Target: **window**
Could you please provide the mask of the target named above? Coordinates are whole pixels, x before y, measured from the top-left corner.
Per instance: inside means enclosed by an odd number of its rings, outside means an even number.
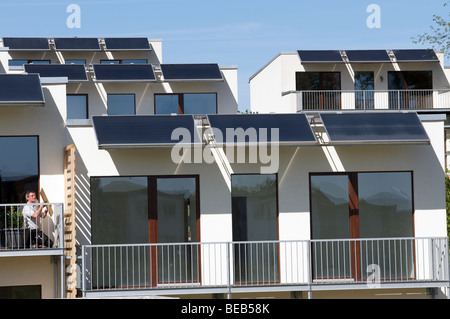
[[[155,249],[151,249],[147,246],[142,246],[134,251],[133,263],[137,269],[124,269],[122,274],[124,278],[135,270],[140,272],[135,276],[137,281],[131,284],[156,286],[158,283],[195,282],[199,280],[199,247],[194,243],[199,241],[199,211],[198,178],[194,176],[160,177],[154,176],[133,176],[131,177],[91,177],[91,186],[92,242],[96,244],[180,243],[193,243],[184,245],[162,245]],[[103,256],[100,251],[94,260],[108,259],[111,264],[126,264],[125,260],[126,256]],[[120,273],[115,275],[113,280],[107,282],[111,286],[119,286]],[[100,282],[103,277],[104,273],[97,273],[94,282]],[[149,264],[148,259],[150,255],[153,261]]]
[[[25,286],[8,286],[0,287],[0,299],[41,299],[42,296],[41,287],[40,285],[29,285]]]
[[[155,114],[197,114],[201,115],[208,114],[217,114],[217,93],[186,93],[184,94],[155,94]]]
[[[312,238],[319,241],[313,243],[312,251],[315,262],[315,278],[329,278],[330,274],[340,278],[364,277],[367,266],[373,263],[371,258],[375,256],[382,273],[378,274],[383,278],[394,278],[400,276],[404,278],[411,278],[414,274],[413,250],[410,243],[388,240],[394,238],[413,237],[413,209],[412,172],[369,172],[361,173],[310,174],[310,181],[312,232]],[[371,241],[350,242],[345,239],[366,239],[382,238],[381,243],[370,245]],[[394,256],[399,260],[387,265]],[[337,241],[320,241],[333,239]]]
[[[8,60],[8,65],[11,67],[23,67],[24,64],[49,64],[52,62],[49,60],[34,60],[18,59]]]
[[[0,197],[1,203],[21,203],[25,202],[25,195],[27,191],[32,190],[38,193],[39,179],[39,149],[37,136],[15,136],[13,137],[0,137]]]
[[[433,87],[432,80],[432,71],[389,71],[388,74],[389,103],[389,108],[394,109],[416,109],[433,108],[432,94],[433,95],[432,89]]]
[[[108,115],[135,115],[135,94],[108,94],[107,97],[108,111]]]
[[[147,64],[147,59],[123,59],[118,60],[101,60],[100,63],[103,64]]]
[[[73,59],[71,60],[67,60],[66,59],[65,64],[84,64],[84,65],[86,64],[86,60],[77,60],[79,59],[75,60]]]
[[[245,243],[255,241],[274,241],[278,239],[278,215],[277,192],[277,176],[274,174],[266,175],[232,175],[232,217],[233,241],[240,242],[235,244],[235,281],[250,283],[275,282],[279,280],[278,267],[278,247],[275,242],[261,243]]]
[[[341,93],[340,72],[296,72],[296,91],[303,91],[302,96],[303,109],[323,109],[332,110],[341,108],[340,97],[341,99]]]
[[[71,94],[67,95],[67,119],[87,119],[88,117],[88,96],[86,95],[74,95]]]
[[[364,110],[367,109],[374,109],[374,72],[368,71],[355,71],[354,75],[355,103],[355,108]]]

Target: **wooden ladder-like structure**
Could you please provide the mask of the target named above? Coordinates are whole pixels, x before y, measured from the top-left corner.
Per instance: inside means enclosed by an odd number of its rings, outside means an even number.
[[[64,243],[65,265],[65,274],[66,298],[75,298],[77,294],[76,284],[77,286],[76,260],[77,262],[76,253],[76,231],[75,208],[75,146],[72,144],[64,148],[64,168],[65,190],[64,222]]]

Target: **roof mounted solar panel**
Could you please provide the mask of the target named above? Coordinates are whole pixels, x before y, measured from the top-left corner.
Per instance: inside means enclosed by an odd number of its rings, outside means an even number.
[[[175,145],[186,146],[201,145],[201,141],[195,124],[193,115],[132,115],[130,116],[94,116],[92,119],[95,132],[97,137],[98,147],[102,149],[133,148],[172,147]]]
[[[330,143],[345,143],[349,144],[354,143],[371,143],[386,144],[409,143],[429,143],[430,140],[417,114],[413,112],[403,113],[392,113],[388,112],[378,113],[375,112],[371,113],[324,113],[320,115],[324,126],[329,138]]]
[[[346,50],[345,52],[348,58],[349,62],[354,63],[374,63],[391,62],[390,58],[386,50]]]
[[[0,74],[0,105],[22,104],[27,105],[32,105],[36,104],[40,105],[44,105],[44,98],[39,76],[38,74]]]
[[[47,38],[38,38],[16,37],[4,37],[3,39],[4,47],[9,47],[9,50],[14,51],[31,51],[29,50],[38,51],[46,51],[50,50],[49,42]]]
[[[404,49],[402,50],[392,50],[393,53],[398,63],[399,62],[439,62],[439,60],[434,50],[430,49]]]
[[[54,38],[55,49],[61,51],[97,51],[101,50],[98,38]]]
[[[250,145],[260,143],[277,143],[283,146],[316,144],[317,142],[305,114],[221,114],[219,115],[208,115],[208,119],[217,145],[233,145],[237,146]]]
[[[85,68],[85,66],[80,64],[25,64],[24,66],[26,73],[38,73],[41,78],[46,77],[67,77],[69,81],[86,81],[88,80]]]
[[[101,82],[144,82],[155,81],[156,79],[152,65],[148,64],[94,64],[93,67],[96,81]]]
[[[104,38],[105,45],[107,50],[112,51],[118,51],[141,50],[151,50],[150,44],[147,38],[143,37],[139,38]]]
[[[218,65],[214,63],[207,63],[203,64],[161,64],[161,70],[165,81],[223,81],[223,76]]]
[[[299,50],[297,51],[302,63],[342,63],[344,62],[342,58],[341,54],[339,50]]]

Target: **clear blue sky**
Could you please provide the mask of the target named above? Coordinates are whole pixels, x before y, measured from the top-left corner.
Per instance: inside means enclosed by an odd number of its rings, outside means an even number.
[[[0,0],[0,36],[38,36],[53,37],[70,36],[87,37],[141,36],[163,40],[163,62],[168,63],[216,62],[222,65],[237,65],[239,80],[239,109],[244,110],[249,108],[249,77],[280,52],[292,52],[299,49],[384,49],[417,48],[410,38],[429,30],[434,13],[448,18],[450,7],[443,7],[445,0],[279,0],[275,1],[263,0],[101,0],[62,1],[58,0]],[[68,28],[66,21],[70,14],[66,10],[71,3],[79,5],[81,12],[81,28]],[[380,9],[380,28],[368,28],[366,21],[373,12],[366,12],[369,4],[377,4]]]

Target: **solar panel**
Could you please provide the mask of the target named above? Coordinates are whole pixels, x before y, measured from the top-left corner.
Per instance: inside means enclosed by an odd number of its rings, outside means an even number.
[[[298,54],[300,58],[303,63],[342,63],[344,62],[341,55],[339,50],[297,50]]]
[[[383,62],[390,62],[390,58],[386,50],[346,50],[345,52],[348,58],[351,63],[365,63],[372,62],[370,63]]]
[[[431,49],[407,49],[405,50],[393,50],[393,52],[398,62],[439,62],[439,59],[437,57],[435,52]]]
[[[165,81],[219,81],[223,80],[222,74],[218,65],[213,63],[209,64],[208,63],[204,64],[161,64],[161,68]]]
[[[9,47],[10,50],[14,50],[18,51],[22,50],[25,51],[32,50],[39,51],[43,51],[50,50],[49,42],[47,38],[35,38],[15,37],[4,37],[3,42],[5,47]]]
[[[94,116],[92,119],[94,128],[97,138],[99,148],[134,148],[157,147],[168,147],[183,142],[183,144],[200,143],[200,139],[195,124],[193,115],[155,115],[135,116]],[[175,129],[182,129],[179,131],[187,136],[180,136]]]
[[[126,50],[151,50],[151,48],[149,42],[147,38],[105,38],[104,41],[105,41],[105,45],[107,50],[119,51]]]
[[[99,38],[55,38],[54,41],[56,50],[65,51],[96,51],[100,50]]]
[[[88,81],[87,76],[85,66],[81,64],[50,64],[46,65],[42,64],[27,64],[24,65],[26,73],[38,73],[42,77],[67,77],[69,81]]]
[[[430,142],[428,136],[421,122],[416,113],[390,113],[385,112],[381,113],[344,113],[340,114],[334,113],[324,113],[320,115],[324,126],[328,135],[330,142],[335,143],[407,143],[409,142],[422,143]]]
[[[215,134],[216,144],[236,144],[234,145],[260,143],[262,142],[273,143],[279,142],[280,145],[288,145],[309,144],[316,143],[316,140],[306,117],[304,114],[224,114],[220,115],[207,115],[211,128],[218,130],[222,136]],[[278,136],[272,136],[272,129],[278,129]],[[229,140],[232,136],[233,140]]]
[[[93,67],[95,75],[96,81],[103,82],[120,82],[135,81],[133,82],[141,81],[145,82],[152,81],[156,80],[152,65],[146,64],[94,64]]]
[[[0,74],[0,104],[44,104],[44,99],[41,85],[39,75],[35,74]]]

